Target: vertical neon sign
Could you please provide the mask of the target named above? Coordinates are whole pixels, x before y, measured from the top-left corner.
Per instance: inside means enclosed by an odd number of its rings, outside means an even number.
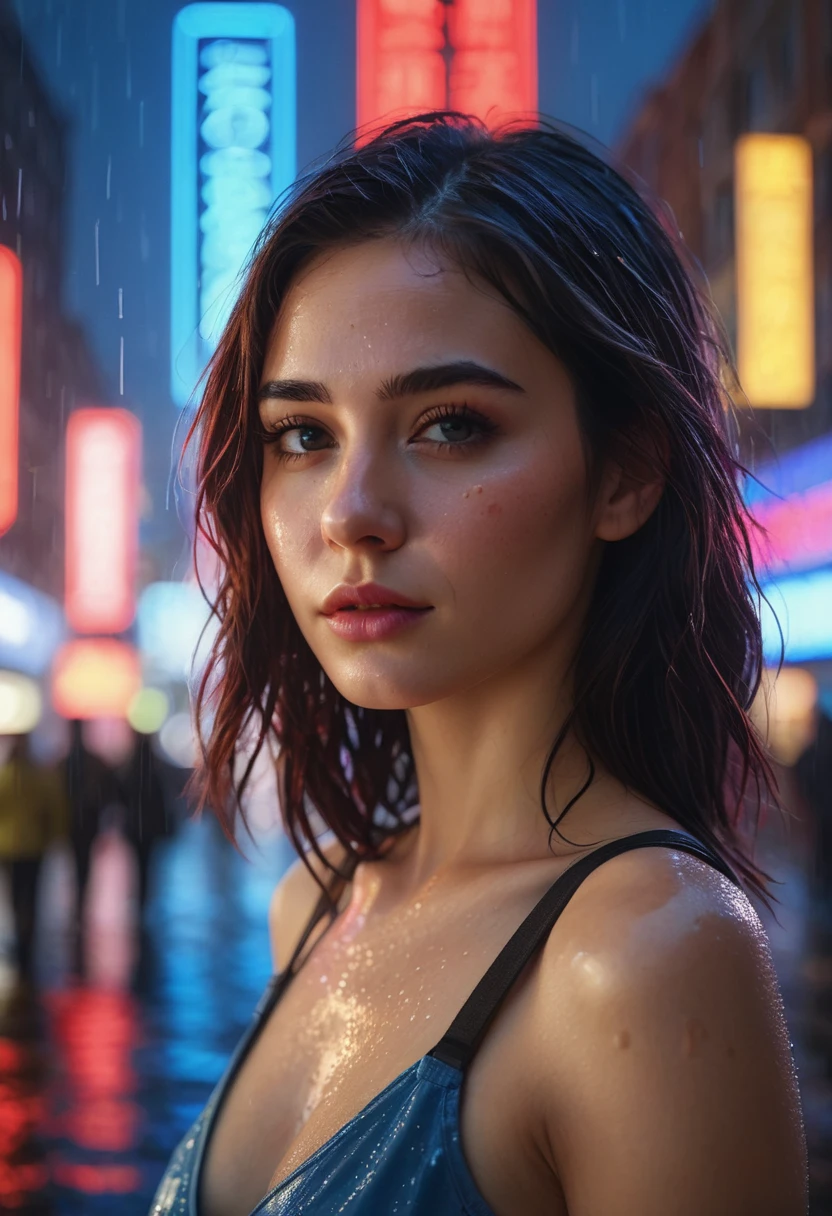
[[[396,117],[444,107],[446,95],[446,68],[442,55],[445,44],[445,7],[437,0],[357,0],[357,123],[360,128],[385,116]]]
[[[22,270],[20,261],[10,248],[0,245],[0,536],[9,529],[17,516],[18,500],[19,392],[20,384],[22,310]]]
[[[813,229],[813,155],[811,143],[801,135],[767,134],[742,135],[735,146],[737,333],[739,375],[749,405],[762,408],[805,408],[812,404],[815,394],[815,315]]]
[[[118,633],[130,626],[135,614],[135,584],[138,543],[138,500],[140,476],[141,427],[135,416],[121,409],[80,409],[69,417],[66,440],[66,617],[72,628],[81,633]]]
[[[493,124],[508,114],[535,111],[538,105],[536,0],[456,0],[448,9],[449,35],[452,51],[449,88],[450,108],[473,114]]]
[[[493,124],[506,115],[534,111],[537,106],[537,43],[536,0],[357,0],[357,121],[359,128],[385,119],[445,107],[471,113]]]
[[[235,303],[243,267],[276,199],[295,177],[295,39],[293,18],[287,10],[272,3],[192,3],[178,12],[173,23],[172,98],[171,393],[178,407],[187,404]]]

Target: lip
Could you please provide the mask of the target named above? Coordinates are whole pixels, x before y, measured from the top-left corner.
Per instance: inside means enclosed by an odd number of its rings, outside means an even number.
[[[390,608],[413,609],[427,609],[432,606],[415,601],[402,593],[375,583],[370,582],[356,585],[341,584],[334,588],[325,598],[321,611],[327,617],[351,608],[370,608],[376,606],[386,609]]]
[[[377,607],[360,610],[342,609],[326,616],[327,623],[336,635],[346,640],[360,642],[374,642],[387,639],[415,625],[422,620],[432,611],[431,607],[410,608],[399,606]]]

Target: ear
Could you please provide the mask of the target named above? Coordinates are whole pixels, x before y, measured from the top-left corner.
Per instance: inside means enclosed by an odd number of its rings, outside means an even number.
[[[622,446],[617,455],[609,459],[604,471],[596,503],[596,518],[595,537],[607,541],[617,541],[633,535],[647,520],[657,507],[664,489],[666,461],[658,450],[661,445],[655,442],[635,442],[631,440]]]

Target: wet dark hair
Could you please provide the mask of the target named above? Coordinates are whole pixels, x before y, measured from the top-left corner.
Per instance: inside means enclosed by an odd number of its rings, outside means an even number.
[[[748,517],[738,485],[740,471],[726,379],[732,375],[732,359],[695,268],[678,238],[624,175],[579,139],[550,123],[490,131],[464,114],[432,113],[394,124],[356,148],[345,148],[293,187],[259,240],[242,291],[214,355],[189,441],[198,438],[197,528],[221,561],[214,608],[219,627],[196,707],[204,732],[196,788],[231,836],[257,752],[275,746],[284,823],[299,852],[309,847],[332,870],[316,839],[325,825],[345,847],[348,863],[376,858],[390,835],[404,827],[417,794],[405,712],[362,708],[347,701],[327,677],[294,620],[265,543],[258,502],[262,463],[257,397],[267,344],[279,307],[299,269],[321,251],[386,237],[421,243],[496,290],[569,371],[575,386],[591,487],[604,454],[613,451],[665,483],[661,501],[646,523],[629,539],[607,544],[572,671],[574,706],[554,741],[541,778],[541,805],[552,834],[579,794],[553,820],[546,802],[547,778],[556,753],[570,731],[587,752],[590,780],[597,764],[716,850],[766,904],[771,877],[754,864],[749,848],[763,807],[777,804],[775,779],[747,711],[759,685],[763,661]],[[243,765],[238,756],[242,736],[249,740]]]

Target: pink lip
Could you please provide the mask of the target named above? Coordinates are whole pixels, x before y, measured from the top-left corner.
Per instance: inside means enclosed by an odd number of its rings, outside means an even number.
[[[346,608],[357,607],[362,608],[391,607],[413,609],[427,608],[431,606],[416,601],[399,591],[371,582],[360,584],[339,584],[326,596],[321,609],[322,613],[328,616]]]
[[[368,642],[385,640],[422,620],[432,608],[407,608],[396,606],[354,610],[346,609],[333,612],[325,617],[335,634],[347,640]]]

